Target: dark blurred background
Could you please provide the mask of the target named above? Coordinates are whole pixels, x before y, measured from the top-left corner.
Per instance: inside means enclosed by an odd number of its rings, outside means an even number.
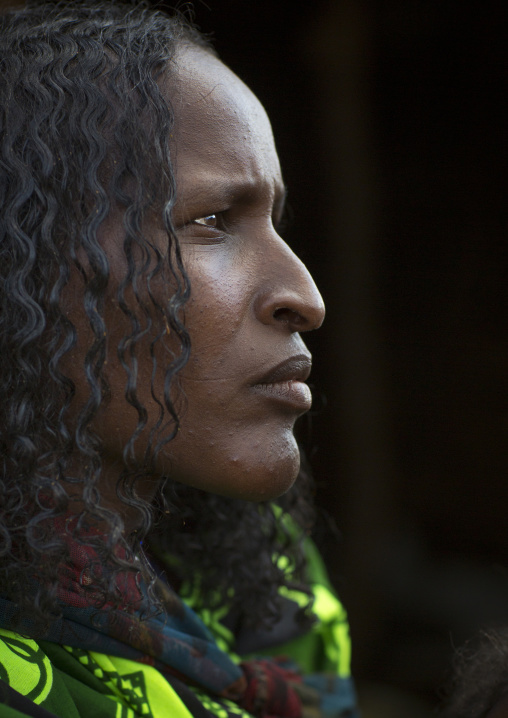
[[[508,622],[508,230],[507,175],[508,6],[501,2],[398,0],[243,0],[194,0],[196,20],[203,31],[212,32],[221,57],[256,91],[271,117],[295,218],[286,236],[310,268],[324,296],[329,314],[322,330],[307,340],[316,357],[313,377],[321,410],[312,419],[312,465],[318,483],[317,500],[335,519],[342,535],[338,545],[329,535],[323,547],[333,579],[350,612],[354,666],[366,718],[425,716],[440,703],[455,649],[480,628]]]
[[[210,33],[222,58],[255,90],[271,116],[295,218],[286,236],[313,273],[328,306],[324,329],[307,339],[315,357],[314,379],[316,400],[310,456],[317,483],[317,502],[335,521],[341,532],[339,542],[328,532],[321,543],[333,580],[349,611],[353,641],[353,665],[365,718],[424,718],[439,705],[455,649],[483,627],[508,623],[508,250],[507,168],[508,6],[497,0],[468,3],[461,0],[194,0],[196,23]]]

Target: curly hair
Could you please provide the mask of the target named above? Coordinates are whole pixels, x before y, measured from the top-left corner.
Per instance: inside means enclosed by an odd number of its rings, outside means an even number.
[[[450,685],[448,705],[443,713],[444,718],[484,718],[489,712],[502,698],[508,694],[508,628],[504,627],[496,629],[485,630],[459,650],[455,658],[453,678]]]
[[[285,494],[274,501],[256,503],[219,496],[171,481],[166,488],[167,513],[164,519],[155,526],[148,539],[149,551],[157,558],[174,557],[165,568],[171,580],[182,586],[184,598],[192,595],[196,609],[212,609],[228,607],[238,629],[270,628],[279,617],[280,587],[296,590],[309,596],[295,616],[302,628],[310,626],[315,619],[310,610],[312,603],[312,593],[308,586],[303,540],[311,534],[315,518],[313,503],[313,482],[304,460],[295,485]]]
[[[176,71],[175,52],[181,43],[194,44],[213,52],[198,31],[180,15],[169,16],[142,3],[80,1],[31,3],[25,9],[9,11],[0,17],[0,364],[0,582],[2,593],[31,615],[41,632],[58,610],[59,567],[69,560],[69,538],[95,550],[100,566],[88,590],[114,604],[117,572],[135,571],[133,558],[140,558],[149,581],[154,574],[143,554],[143,541],[154,524],[154,508],[136,494],[135,484],[178,430],[178,413],[171,398],[171,388],[190,355],[190,341],[181,312],[191,293],[171,218],[176,191],[168,142],[174,121],[171,105],[161,88],[161,79]],[[300,531],[284,529],[273,506],[230,501],[170,482],[169,499],[159,496],[155,545],[163,545],[199,574],[205,603],[214,601],[212,587],[226,587],[257,621],[277,616],[277,588],[298,577],[303,565],[300,544],[312,521],[308,481],[302,480],[278,504],[292,515]],[[117,485],[118,499],[140,514],[136,538],[126,537],[120,513],[105,507],[101,497],[101,443],[92,422],[111,394],[105,371],[109,327],[105,317],[106,293],[111,284],[109,261],[100,240],[100,229],[114,212],[122,229],[126,274],[115,289],[117,303],[129,329],[116,348],[125,376],[125,401],[137,411],[137,427],[123,449],[123,465]],[[66,309],[67,293],[73,276],[79,276],[83,312],[91,339],[82,360],[88,394],[75,419],[69,410],[78,388],[65,369],[65,360],[78,343],[78,331]],[[162,393],[152,380],[151,392],[160,409],[157,424],[147,428],[147,412],[137,394],[137,364],[140,350],[150,351],[154,378],[160,345],[170,354]],[[156,215],[165,231],[169,250],[163,255],[144,230],[146,217]],[[145,428],[151,434],[142,467],[132,460],[134,443]],[[166,304],[159,303],[151,284],[162,280],[174,290]],[[291,580],[275,559],[285,554],[293,570]],[[169,328],[173,343],[169,349],[164,343]],[[260,592],[253,600],[253,581]],[[34,591],[26,591],[27,577]]]

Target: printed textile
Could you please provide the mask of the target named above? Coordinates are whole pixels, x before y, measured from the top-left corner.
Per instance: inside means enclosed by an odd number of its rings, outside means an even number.
[[[142,619],[143,593],[133,579],[126,578],[123,590],[129,597],[128,608],[92,609],[77,580],[90,557],[76,549],[73,556],[74,570],[62,585],[63,616],[54,622],[44,640],[31,640],[29,621],[12,631],[15,608],[9,601],[0,598],[0,718],[52,718],[134,718],[145,716],[156,718],[303,718],[356,718],[355,695],[349,672],[349,641],[346,615],[328,584],[318,553],[309,541],[308,549],[311,566],[311,582],[316,598],[314,607],[318,620],[307,634],[273,631],[270,638],[263,634],[234,636],[227,626],[227,618],[206,612],[200,617],[165,584],[157,587],[166,611],[160,616]],[[284,597],[289,614],[299,602],[297,591]],[[238,653],[250,654],[239,659]]]

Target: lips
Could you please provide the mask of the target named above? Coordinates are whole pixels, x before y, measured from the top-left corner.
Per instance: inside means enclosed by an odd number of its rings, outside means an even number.
[[[252,384],[253,390],[266,398],[284,404],[299,413],[303,413],[311,408],[312,398],[310,389],[305,382],[309,377],[312,364],[310,355],[302,354],[292,357],[278,364],[263,375]]]
[[[310,375],[312,364],[310,355],[302,354],[290,358],[280,363],[270,370],[259,379],[255,381],[255,385],[262,384],[268,384],[291,381],[306,381]]]

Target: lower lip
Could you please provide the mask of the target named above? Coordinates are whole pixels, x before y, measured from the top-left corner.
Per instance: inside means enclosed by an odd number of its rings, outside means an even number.
[[[312,395],[309,386],[304,382],[296,380],[254,385],[253,389],[257,394],[261,394],[268,398],[290,406],[295,409],[302,412],[308,411],[311,407],[312,403]]]

